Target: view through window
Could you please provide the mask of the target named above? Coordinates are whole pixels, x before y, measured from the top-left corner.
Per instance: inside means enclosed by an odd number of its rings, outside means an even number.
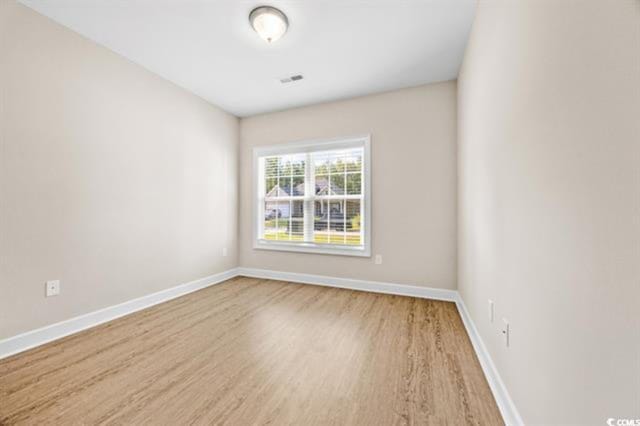
[[[337,247],[365,250],[366,199],[365,158],[366,143],[363,139],[358,143],[349,143],[343,147],[324,149],[322,145],[305,147],[298,152],[291,152],[290,146],[284,153],[277,153],[277,147],[270,153],[258,156],[259,180],[258,238],[262,243],[277,242],[308,247],[318,246],[326,248]]]

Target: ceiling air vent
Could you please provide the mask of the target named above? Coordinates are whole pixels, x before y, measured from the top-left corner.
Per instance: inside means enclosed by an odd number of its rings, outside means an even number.
[[[303,79],[303,76],[301,75],[294,75],[289,77],[283,78],[281,78],[280,81],[283,84],[289,83],[301,80]]]

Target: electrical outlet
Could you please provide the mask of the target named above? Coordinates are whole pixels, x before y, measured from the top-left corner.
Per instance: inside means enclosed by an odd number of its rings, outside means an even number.
[[[222,250],[222,256],[225,257],[228,255],[228,251],[226,247],[225,246]]]
[[[377,265],[381,265],[382,263],[382,255],[378,254],[375,257],[375,264]]]
[[[493,300],[489,299],[488,302],[488,314],[489,320],[492,324],[494,321],[494,304]]]
[[[510,328],[509,323],[507,319],[503,318],[503,327],[502,332],[505,344],[507,348],[510,346]]]
[[[45,285],[45,296],[48,297],[56,296],[60,294],[60,281],[58,280],[50,280],[52,281],[47,281]]]

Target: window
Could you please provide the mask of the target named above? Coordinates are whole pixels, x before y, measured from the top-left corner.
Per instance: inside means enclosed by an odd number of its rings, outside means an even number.
[[[254,171],[257,189],[254,212],[255,226],[255,248],[318,253],[363,256],[370,256],[370,171],[369,136],[318,142],[304,142],[254,149]]]

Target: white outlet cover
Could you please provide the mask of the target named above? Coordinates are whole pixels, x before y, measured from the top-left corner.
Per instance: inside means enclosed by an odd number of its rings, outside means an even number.
[[[503,327],[502,332],[505,344],[507,348],[510,346],[510,328],[508,320],[505,318],[503,318]]]
[[[225,257],[228,255],[228,251],[226,247],[222,249],[222,256]]]
[[[46,297],[50,297],[59,295],[60,293],[60,280],[51,280],[46,282],[45,289],[45,293]]]
[[[379,265],[382,264],[382,255],[379,254],[375,256],[375,264]]]
[[[488,302],[488,313],[489,321],[492,322],[494,321],[494,304],[493,300],[489,299]]]

